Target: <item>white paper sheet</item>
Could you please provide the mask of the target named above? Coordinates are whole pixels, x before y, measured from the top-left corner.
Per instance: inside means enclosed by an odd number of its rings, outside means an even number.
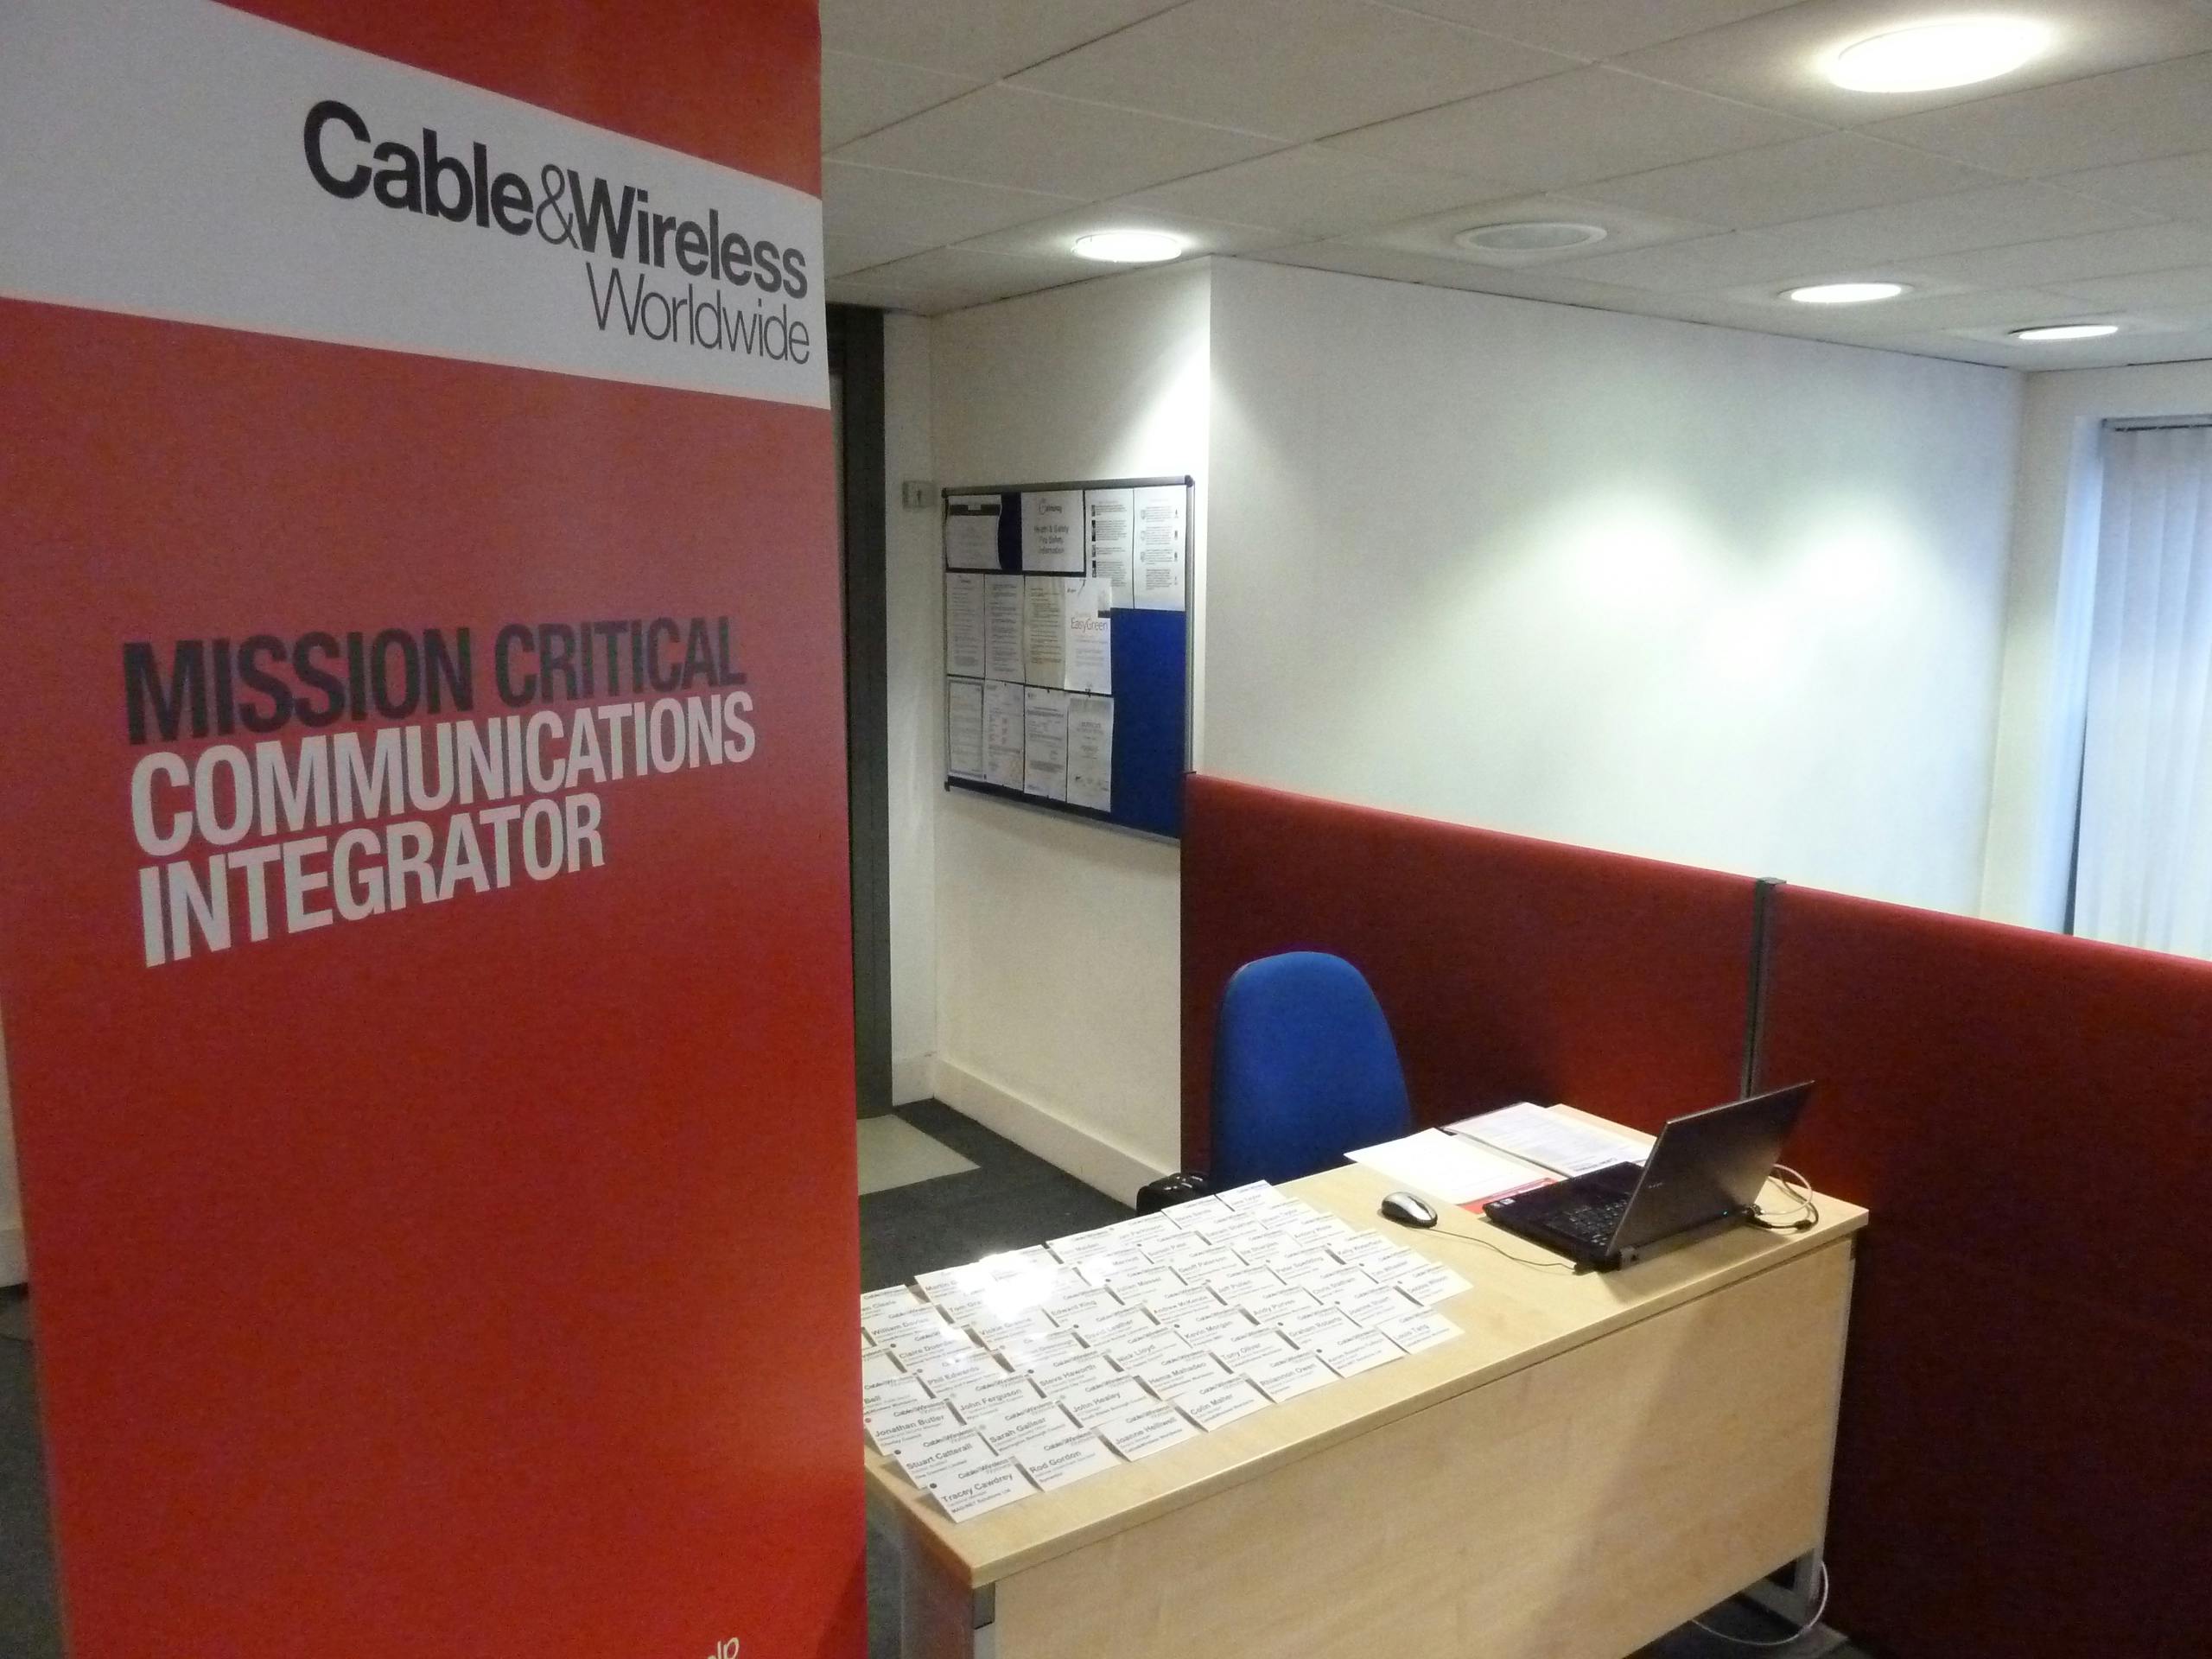
[[[1137,609],[1185,609],[1186,523],[1187,488],[1179,486],[1148,486],[1135,490],[1135,543],[1134,604]]]
[[[1432,1128],[1402,1139],[1353,1151],[1347,1155],[1353,1161],[1373,1169],[1392,1181],[1446,1205],[1463,1205],[1479,1202],[1549,1179],[1548,1173],[1505,1154]]]
[[[1566,1176],[1580,1175],[1622,1163],[1643,1164],[1648,1154],[1647,1145],[1592,1127],[1532,1103],[1522,1103],[1465,1119],[1446,1126],[1456,1136],[1469,1137]]]
[[[1025,493],[1022,496],[1022,568],[1025,572],[1079,575],[1084,573],[1085,559],[1083,519],[1083,492],[1078,489]]]
[[[1236,1376],[1185,1391],[1173,1402],[1176,1407],[1202,1427],[1211,1431],[1267,1408],[1270,1399],[1243,1376]]]
[[[1109,696],[1070,696],[1067,729],[1067,771],[1065,799],[1071,804],[1104,812],[1111,810],[1114,701]]]
[[[1129,489],[1092,490],[1085,493],[1090,575],[1109,583],[1111,606],[1123,608],[1133,604],[1134,492]]]
[[[947,680],[947,769],[951,776],[980,781],[986,777],[983,725],[983,683],[970,680]]]
[[[1057,576],[1027,576],[1023,577],[1022,680],[1028,684],[1063,690],[1066,660],[1066,609],[1072,582]]]
[[[1025,793],[1061,801],[1066,798],[1069,693],[1029,686],[1025,689]]]
[[[980,681],[984,676],[984,575],[974,573],[950,573],[944,577],[945,672],[950,675]]]
[[[1097,1472],[1119,1466],[1120,1460],[1095,1433],[1084,1430],[1039,1442],[1024,1449],[1020,1458],[1023,1469],[1041,1490],[1053,1491]]]
[[[927,1488],[955,1522],[964,1522],[1033,1494],[1037,1490],[1011,1459],[977,1469],[949,1475],[932,1482]]]
[[[1190,1421],[1173,1406],[1162,1403],[1135,1410],[1096,1426],[1109,1445],[1123,1457],[1135,1461],[1196,1437],[1198,1432]]]
[[[1015,575],[994,574],[983,576],[983,678],[1020,682],[1023,677],[1023,578]]]
[[[1065,596],[1065,639],[1063,690],[1107,695],[1112,692],[1111,652],[1112,623],[1109,586],[1103,581],[1087,578],[1069,587]]]
[[[1377,1330],[1366,1330],[1358,1336],[1325,1345],[1317,1351],[1319,1357],[1340,1376],[1351,1376],[1404,1357],[1404,1351]]]
[[[994,570],[1001,568],[998,547],[1001,507],[1001,497],[995,495],[951,497],[947,500],[944,526],[944,562],[951,569]]]
[[[995,785],[1016,791],[1024,787],[1026,742],[1023,686],[994,679],[985,684],[983,716],[986,781]]]

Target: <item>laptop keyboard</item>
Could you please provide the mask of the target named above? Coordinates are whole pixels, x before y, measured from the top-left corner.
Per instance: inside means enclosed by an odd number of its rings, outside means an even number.
[[[1548,1218],[1551,1226],[1596,1245],[1604,1245],[1611,1240],[1630,1199],[1624,1196],[1615,1198],[1578,1203],[1559,1210]]]

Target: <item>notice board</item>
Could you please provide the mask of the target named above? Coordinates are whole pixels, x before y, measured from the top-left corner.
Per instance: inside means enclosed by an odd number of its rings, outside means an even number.
[[[1159,836],[1179,836],[1183,777],[1188,767],[1190,593],[1196,549],[1194,482],[1188,475],[947,488],[943,496],[944,616],[944,724],[946,786]]]

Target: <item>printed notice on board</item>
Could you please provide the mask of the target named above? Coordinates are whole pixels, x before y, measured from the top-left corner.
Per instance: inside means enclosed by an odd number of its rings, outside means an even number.
[[[1061,690],[1025,687],[1025,793],[1055,800],[1065,800],[1070,694]]]
[[[1067,584],[1065,598],[1065,638],[1064,688],[1071,691],[1106,694],[1112,691],[1111,656],[1112,616],[1107,609],[1110,592],[1107,583],[1094,578]]]
[[[944,537],[944,561],[950,569],[968,570],[995,570],[1000,569],[999,538],[1002,502],[997,495],[948,497],[945,508]]]
[[[984,576],[978,574],[957,573],[945,575],[945,671],[950,675],[980,680],[984,675],[986,664],[984,632]]]
[[[1085,504],[1090,575],[1109,585],[1111,607],[1128,607],[1133,603],[1134,491],[1127,488],[1086,491]]]
[[[1109,812],[1112,805],[1111,781],[1115,702],[1111,697],[1077,695],[1069,697],[1066,798],[1070,804]]]
[[[1023,581],[1023,670],[1020,677],[1028,683],[1060,689],[1065,674],[1066,615],[1069,589],[1076,585],[1063,578],[1025,576]]]
[[[1022,568],[1025,572],[1081,575],[1085,569],[1082,518],[1084,493],[1080,489],[1024,493],[1022,496]]]
[[[955,777],[979,780],[986,777],[984,753],[984,685],[973,680],[948,679],[947,769]]]
[[[1020,682],[1024,677],[1022,587],[1024,578],[1014,575],[990,575],[984,576],[984,674],[988,679]]]
[[[1000,787],[1020,791],[1025,785],[1025,753],[1026,741],[1024,688],[1018,684],[992,679],[984,687],[984,742],[987,782]]]
[[[1135,607],[1141,609],[1185,610],[1188,488],[1179,486],[1141,487],[1135,491]]]

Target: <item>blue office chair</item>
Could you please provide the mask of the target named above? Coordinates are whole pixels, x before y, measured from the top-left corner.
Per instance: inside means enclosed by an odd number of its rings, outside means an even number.
[[[1217,1192],[1259,1179],[1281,1183],[1334,1166],[1347,1151],[1409,1133],[1411,1109],[1395,1047],[1385,1015],[1364,978],[1351,963],[1332,955],[1300,950],[1255,960],[1237,969],[1224,988],[1217,1020],[1212,1078],[1211,1185]]]

